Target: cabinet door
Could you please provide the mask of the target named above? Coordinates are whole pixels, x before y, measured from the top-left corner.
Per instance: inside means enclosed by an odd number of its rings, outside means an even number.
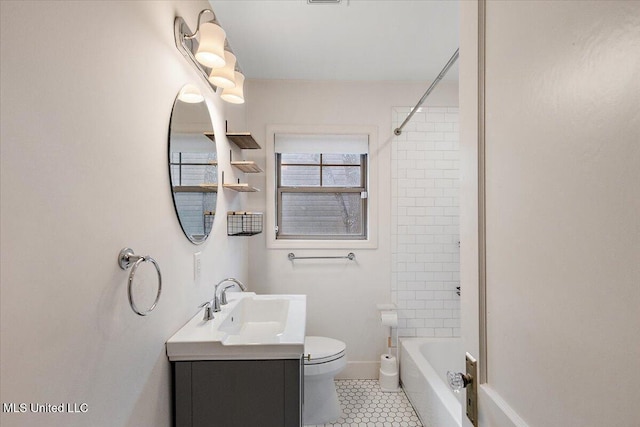
[[[286,427],[298,427],[302,425],[303,379],[303,372],[304,366],[302,360],[283,360],[285,373],[284,378],[285,419],[282,425]]]
[[[259,360],[255,361],[232,361],[192,362],[192,417],[193,427],[284,427],[285,423],[285,360]]]

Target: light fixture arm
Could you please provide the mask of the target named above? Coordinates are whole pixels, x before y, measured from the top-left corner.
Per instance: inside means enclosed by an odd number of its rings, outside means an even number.
[[[183,35],[186,40],[189,40],[195,38],[199,33],[201,21],[201,18],[204,13],[209,12],[213,15],[213,22],[216,22],[216,16],[214,12],[210,9],[203,9],[198,15],[197,22],[197,26],[195,32],[192,34],[185,34]]]

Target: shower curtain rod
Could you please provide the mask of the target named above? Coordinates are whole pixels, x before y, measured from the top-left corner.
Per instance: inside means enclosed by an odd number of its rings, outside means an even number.
[[[455,62],[458,58],[459,54],[459,48],[458,48],[444,67],[437,77],[430,86],[400,126],[394,130],[394,135],[400,135],[403,128],[413,116],[439,82],[446,74],[450,68]]]

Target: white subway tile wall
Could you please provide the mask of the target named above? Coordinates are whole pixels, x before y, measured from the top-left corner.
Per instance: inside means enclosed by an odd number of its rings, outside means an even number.
[[[459,285],[459,138],[458,107],[421,107],[405,127],[401,135],[395,137],[392,146],[392,300],[398,305],[398,336],[441,337],[456,337],[460,335],[460,304],[456,289]],[[392,112],[393,129],[397,128],[411,111],[411,107],[393,107]]]

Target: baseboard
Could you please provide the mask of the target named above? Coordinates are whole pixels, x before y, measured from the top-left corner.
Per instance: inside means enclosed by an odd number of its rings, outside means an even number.
[[[344,370],[339,373],[336,377],[336,379],[379,379],[380,362],[376,361],[356,361],[354,362],[348,362]]]

